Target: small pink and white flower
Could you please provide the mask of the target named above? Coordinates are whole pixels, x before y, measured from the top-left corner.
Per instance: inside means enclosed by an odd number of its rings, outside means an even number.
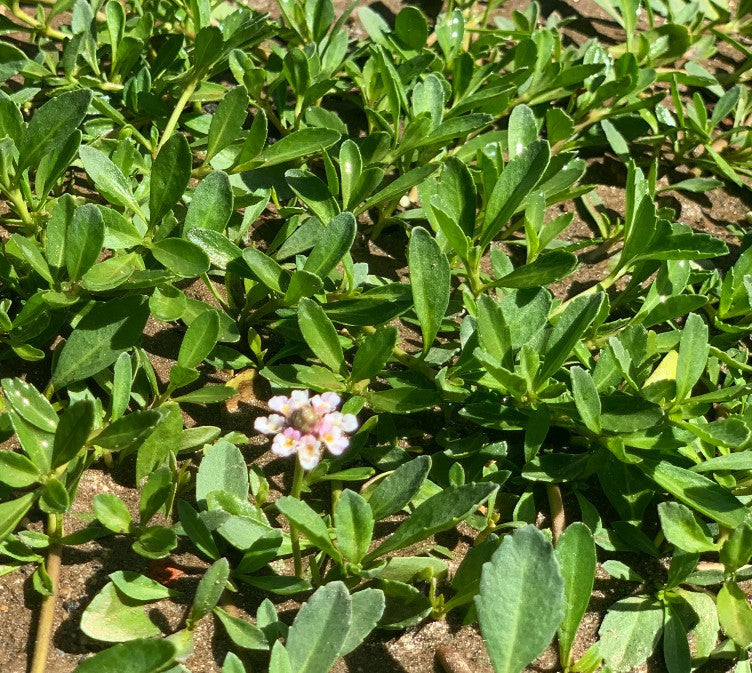
[[[312,470],[318,465],[325,449],[333,455],[341,455],[349,445],[348,433],[354,432],[358,426],[357,418],[352,414],[343,414],[337,410],[341,403],[341,397],[335,393],[329,392],[310,397],[308,391],[295,390],[288,396],[274,396],[269,401],[269,408],[277,413],[255,419],[254,428],[260,433],[274,436],[271,449],[274,454],[285,457],[296,454],[301,466],[306,470]]]

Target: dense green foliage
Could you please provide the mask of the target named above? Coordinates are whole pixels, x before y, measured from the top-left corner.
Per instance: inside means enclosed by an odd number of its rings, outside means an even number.
[[[729,659],[739,673],[750,673],[752,609],[738,583],[751,575],[752,414],[747,341],[752,325],[752,246],[730,230],[726,242],[681,223],[657,197],[666,190],[748,189],[752,175],[749,92],[751,4],[676,0],[597,0],[620,27],[622,43],[564,38],[567,21],[541,17],[537,3],[497,18],[495,4],[450,3],[433,23],[414,7],[402,8],[392,24],[356,1],[338,16],[330,0],[281,0],[279,20],[218,0],[48,0],[31,14],[8,0],[0,32],[26,31],[27,41],[0,40],[0,189],[9,210],[0,221],[0,372],[0,437],[14,449],[0,452],[0,574],[34,563],[33,587],[53,602],[61,547],[126,535],[144,562],[144,574],[118,570],[88,604],[79,627],[89,637],[115,645],[80,664],[79,673],[185,671],[196,625],[212,615],[237,649],[220,662],[226,673],[243,673],[242,650],[266,650],[270,673],[325,673],[376,629],[402,629],[453,611],[479,625],[496,672],[518,673],[554,641],[566,672],[629,671],[660,651],[670,673],[687,673],[714,659]],[[281,394],[296,389],[338,393],[361,424],[342,455],[329,455],[307,473],[297,466],[290,494],[275,498],[262,469],[246,460],[247,435],[213,426],[184,427],[183,412],[234,397],[234,385],[205,384],[206,372],[249,368]],[[175,593],[145,574],[150,560],[167,559],[175,549],[191,550],[209,564],[180,631],[167,636],[144,608]],[[67,535],[63,525],[87,469],[130,465],[140,495],[137,514],[112,492],[95,496],[88,527]],[[607,610],[596,643],[576,662],[573,642],[590,598],[598,560],[609,575],[641,586]],[[267,598],[252,623],[225,609],[221,594],[248,588],[306,601],[289,626]],[[625,202],[617,216],[603,208],[586,174],[589,158],[618,158]],[[166,381],[160,381],[142,341],[147,324],[185,326]],[[383,238],[388,229],[404,239],[407,271],[371,269],[362,243]],[[451,551],[429,539],[462,523],[476,541],[451,575]],[[602,251],[608,268],[576,294],[571,281],[586,246]],[[582,242],[569,235],[576,207],[590,218],[594,236]],[[721,48],[739,62],[732,71],[711,73],[709,62]],[[368,35],[359,42],[346,29],[353,10]],[[640,574],[659,559],[671,559],[661,579]],[[386,537],[374,533],[377,521],[399,522]],[[45,514],[46,533],[25,526]],[[277,561],[294,557],[295,573]]]

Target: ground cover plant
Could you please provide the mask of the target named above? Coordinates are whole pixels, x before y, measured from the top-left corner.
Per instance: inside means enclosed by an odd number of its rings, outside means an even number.
[[[610,30],[579,41],[568,31],[573,21],[530,4],[449,2],[436,11],[401,5],[390,15],[364,3],[332,4],[331,0],[282,0],[275,9],[211,0],[51,0],[25,5],[5,0],[0,29],[0,373],[0,585],[24,574],[38,620],[18,670],[140,673],[189,671],[327,673],[380,635],[443,620],[472,625],[481,632],[490,671],[520,673],[547,650],[559,671],[621,673],[647,665],[676,673],[699,669],[750,672],[752,617],[745,581],[752,577],[752,433],[749,334],[752,328],[752,241],[739,223],[683,223],[675,195],[748,199],[752,169],[749,2],[597,0]],[[96,575],[72,611],[78,659],[50,665],[60,626],[61,569],[92,549],[115,557],[111,572]],[[597,635],[581,648],[581,624],[604,574],[629,587],[604,607]],[[606,158],[621,189],[618,204],[601,199]],[[200,633],[211,623],[216,635],[212,648],[199,648]],[[108,488],[82,489],[94,473],[108,475]],[[181,583],[187,554],[195,581]],[[465,538],[464,548],[444,544],[451,535]]]

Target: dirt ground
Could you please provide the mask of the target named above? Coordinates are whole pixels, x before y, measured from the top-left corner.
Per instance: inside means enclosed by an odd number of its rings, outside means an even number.
[[[81,634],[79,627],[80,616],[93,595],[108,581],[107,575],[118,569],[149,573],[149,563],[130,549],[131,539],[115,536],[64,550],[54,634],[47,673],[70,673],[84,656],[105,646]],[[430,621],[403,632],[376,631],[361,648],[336,665],[334,673],[443,673],[436,656],[437,647],[445,646],[462,657],[474,673],[492,673],[478,629],[457,623],[452,614],[447,621]],[[31,585],[32,566],[0,578],[0,672],[25,673],[32,646],[41,599]],[[749,192],[717,190],[705,195],[689,195],[667,192],[660,198],[677,211],[677,220],[725,239],[734,254],[739,240],[729,233],[729,226],[745,230],[752,203]],[[94,495],[109,491],[123,498],[133,513],[137,512],[138,494],[129,482],[134,470],[127,465],[114,473],[93,468],[84,477],[73,511],[65,520],[66,533],[85,527]],[[172,586],[184,593],[179,599],[154,604],[150,616],[167,634],[180,628],[206,562],[179,548],[169,563],[186,574]],[[578,43],[596,34],[607,40],[620,30],[592,0],[545,0],[541,4],[544,17],[553,13],[574,19],[563,32]],[[606,609],[620,598],[640,590],[637,584],[613,580],[599,567],[594,595],[579,631],[574,653],[577,658],[597,639],[597,631]],[[195,673],[217,673],[224,653],[233,647],[209,617],[201,621],[195,635],[195,651],[185,664]],[[607,210],[623,214],[625,170],[621,164],[609,158],[592,160],[590,170],[598,176],[598,194]],[[376,244],[363,240],[363,253],[399,276],[405,273],[405,241],[400,232],[386,232]],[[151,321],[144,344],[164,381],[180,334],[175,328]],[[217,407],[199,410],[187,421],[250,432],[253,417],[262,410],[252,400],[230,415]],[[273,484],[283,493],[290,481],[284,462],[271,460],[262,439],[257,437],[243,449],[248,462],[263,465]],[[555,288],[562,297],[592,284],[605,276],[603,264],[586,248],[579,252],[583,263],[568,284]],[[473,540],[466,529],[458,534],[440,536],[440,543],[454,551],[453,569]],[[258,592],[244,590],[230,598],[241,615],[253,615],[263,596]],[[49,372],[41,368],[28,371],[3,361],[0,365],[1,376],[23,375],[44,383]],[[553,646],[528,668],[528,673],[555,671],[558,665]],[[594,231],[579,211],[569,235],[572,242],[593,237]],[[391,21],[403,4],[396,0],[367,3]],[[278,610],[290,620],[297,606],[294,601],[279,599]],[[416,2],[431,17],[435,17],[441,6],[436,0]],[[662,673],[665,669],[661,656],[654,657],[641,670]],[[234,649],[254,671],[260,670],[258,659]],[[272,4],[253,0],[247,4],[256,9],[274,12]],[[504,15],[527,4],[521,0],[505,3]],[[356,38],[365,34],[354,17],[349,26]],[[565,497],[565,505],[574,520],[579,514],[571,499]],[[734,64],[719,60],[714,66],[728,71]],[[28,528],[40,529],[41,521],[28,521]],[[335,0],[339,11],[349,2]]]

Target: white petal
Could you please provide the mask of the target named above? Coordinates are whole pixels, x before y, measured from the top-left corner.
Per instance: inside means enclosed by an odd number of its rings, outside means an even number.
[[[358,427],[358,421],[356,416],[352,414],[344,414],[341,419],[340,426],[345,432],[354,432]]]
[[[293,455],[297,451],[299,443],[296,439],[278,433],[274,438],[271,449],[274,454],[283,457],[287,457]]]
[[[268,405],[271,410],[276,411],[286,416],[292,411],[291,399],[281,395],[270,398]]]
[[[290,396],[290,405],[293,410],[298,409],[304,406],[308,403],[309,395],[308,391],[304,390],[293,390]]]
[[[264,434],[271,435],[275,434],[283,430],[285,426],[285,419],[283,416],[276,414],[272,414],[267,417],[257,417],[254,422],[254,427],[256,431]]]
[[[298,459],[301,465],[304,469],[309,471],[314,469],[320,461],[321,457],[321,447],[319,442],[315,440],[312,436],[306,435],[300,440],[298,447]],[[311,439],[306,441],[309,437]]]

